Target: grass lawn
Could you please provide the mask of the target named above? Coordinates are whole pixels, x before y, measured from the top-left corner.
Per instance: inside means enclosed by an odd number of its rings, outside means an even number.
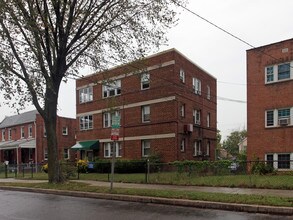
[[[257,188],[280,189],[293,189],[293,175],[233,175],[211,176],[189,176],[185,173],[179,174],[175,172],[164,172],[160,173],[149,174],[148,183],[161,184],[187,185],[210,186],[236,187],[251,188]],[[141,183],[146,183],[146,178],[145,174],[115,174],[114,181],[118,182]],[[82,173],[79,175],[79,179],[84,180],[109,181],[109,174],[86,173]],[[47,180],[48,177],[46,173],[34,173],[32,179]],[[31,174],[29,173],[24,176],[25,179],[31,179]],[[4,178],[4,175],[0,173],[0,178]],[[23,175],[18,175],[18,178],[23,178]],[[72,179],[77,179],[77,175],[71,178]],[[15,177],[12,175],[8,177]]]
[[[167,198],[182,199],[198,200],[220,202],[230,203],[253,204],[275,206],[293,207],[293,199],[291,198],[276,197],[272,196],[252,195],[244,195],[226,194],[218,193],[198,192],[169,190],[139,189],[128,189],[114,188],[112,192],[108,189],[110,188],[89,186],[89,185],[82,183],[75,183],[71,182],[66,184],[56,184],[40,183],[36,184],[24,183],[1,183],[1,185],[24,187],[36,188],[51,189],[63,190],[76,191],[93,192],[98,193],[108,193],[130,195],[134,195],[147,196]]]

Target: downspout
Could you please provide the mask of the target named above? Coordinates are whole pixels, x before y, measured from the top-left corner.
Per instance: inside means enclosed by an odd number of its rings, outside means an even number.
[[[34,121],[35,133],[35,141],[36,145],[35,146],[35,166],[36,164],[35,168],[35,172],[37,172],[38,167],[37,166],[37,161],[38,163],[37,158],[37,128],[36,130],[37,123],[36,125],[36,120]],[[37,115],[36,116],[37,118]]]

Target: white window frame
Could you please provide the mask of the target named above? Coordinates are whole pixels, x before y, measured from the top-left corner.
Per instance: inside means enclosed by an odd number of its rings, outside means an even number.
[[[32,137],[33,133],[32,125],[29,125],[28,128],[28,137]]]
[[[193,123],[196,125],[200,125],[201,123],[201,110],[195,110],[194,108],[193,113]]]
[[[43,136],[46,137],[47,137],[46,128],[44,125],[43,132]]]
[[[120,112],[118,111],[114,111],[110,112],[104,112],[103,115],[103,128],[108,128],[112,126],[113,122],[113,118],[116,116],[120,116]]]
[[[201,156],[202,154],[201,143],[202,142],[198,140],[194,142],[194,147],[193,156]]]
[[[104,83],[103,87],[102,85],[102,90],[103,98],[105,98],[117,96],[121,94],[121,80],[115,80],[111,82],[108,82]]]
[[[211,89],[209,85],[207,85],[207,99],[210,100],[211,96]]]
[[[84,103],[93,101],[93,88],[92,86],[88,86],[90,87],[83,88],[79,90],[79,103]]]
[[[210,128],[210,118],[211,114],[209,112],[207,115],[207,127]]]
[[[274,110],[266,110],[265,113],[265,127],[274,127],[274,123],[275,125],[274,120],[275,118],[274,114]],[[268,126],[268,113],[273,113],[273,124],[269,124]]]
[[[44,149],[44,160],[48,160],[48,149]]]
[[[183,69],[180,69],[179,76],[180,81],[183,83],[185,83],[185,73]]]
[[[63,151],[63,157],[65,160],[69,160],[70,158],[70,149],[68,148],[64,148]]]
[[[20,133],[21,139],[24,139],[25,137],[25,130],[24,126],[21,126]]]
[[[8,130],[8,140],[12,140],[12,129],[10,127]]]
[[[68,126],[64,126],[63,128],[62,126],[62,134],[63,136],[67,136],[68,134]]]
[[[198,95],[201,95],[201,80],[200,80],[197,78],[193,78],[193,92]]]
[[[290,61],[286,62],[273,65],[266,66],[264,71],[265,73],[265,84],[269,84],[274,83],[291,80],[293,80],[293,73],[292,71],[293,61]],[[280,79],[279,78],[279,69],[281,65],[289,65],[289,77],[284,78]]]
[[[115,157],[121,157],[122,150],[122,146],[120,142],[105,142],[103,145],[104,147],[104,158],[108,158],[112,157],[112,150],[114,143],[115,143]]]
[[[185,117],[185,104],[182,104],[180,107],[180,115],[181,117]]]
[[[148,73],[142,73],[141,76],[141,90],[145,90],[150,88],[150,74]]]
[[[142,117],[142,121],[143,123],[148,122],[150,122],[150,115],[151,111],[150,109],[150,105],[144,105],[146,106],[142,106],[141,109]]]
[[[80,116],[79,121],[79,126],[81,131],[84,130],[89,130],[93,129],[93,115],[86,115],[84,116]]]
[[[151,144],[150,140],[143,140],[141,141],[142,157],[149,157],[151,154]],[[145,152],[148,151],[148,154]]]
[[[210,141],[207,141],[206,152],[205,151],[206,156],[210,156]]]
[[[181,140],[180,147],[180,151],[183,152],[185,151],[185,147],[186,143],[185,138],[182,138]]]
[[[2,129],[2,141],[5,141],[5,129]]]

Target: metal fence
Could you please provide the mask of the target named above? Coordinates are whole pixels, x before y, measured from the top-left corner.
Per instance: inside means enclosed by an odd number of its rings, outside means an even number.
[[[219,179],[224,177],[238,175],[245,179],[252,180],[252,174],[256,179],[258,175],[271,175],[276,174],[281,171],[287,171],[282,174],[293,177],[293,160],[287,161],[214,161],[179,161],[171,163],[154,163],[148,160],[134,161],[133,162],[129,161],[117,160],[115,164],[115,180],[128,182],[151,183],[188,184],[202,177],[219,177]],[[86,179],[88,178],[105,181],[110,181],[110,161],[106,161],[89,162],[78,166],[76,162],[62,162],[62,171],[69,179]],[[46,179],[47,175],[42,169],[43,164],[18,164],[0,165],[0,178],[39,178]]]

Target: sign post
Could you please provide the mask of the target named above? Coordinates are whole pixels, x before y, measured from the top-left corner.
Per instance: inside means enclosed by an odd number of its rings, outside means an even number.
[[[116,141],[120,140],[119,139],[120,120],[120,116],[114,116],[112,119],[111,139],[112,141],[113,139],[112,152],[111,171],[111,181],[110,190],[111,192],[113,188],[114,176],[115,160],[116,152]]]

